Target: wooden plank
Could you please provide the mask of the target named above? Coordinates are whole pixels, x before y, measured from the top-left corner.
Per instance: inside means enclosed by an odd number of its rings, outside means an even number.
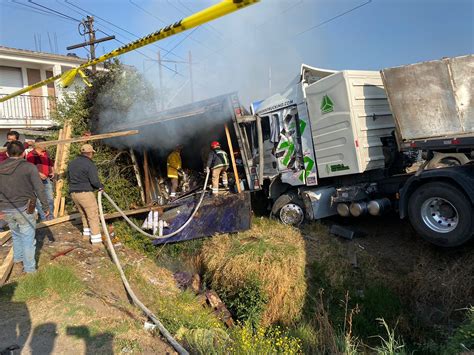
[[[241,193],[240,179],[238,173],[234,155],[234,153],[231,138],[229,130],[227,124],[225,124],[225,134],[226,132],[227,141],[229,149],[229,153],[231,157],[232,164],[235,178],[235,181],[237,188],[238,193]]]
[[[0,286],[4,286],[3,285],[6,281],[12,269],[13,265],[13,248],[11,248],[7,256],[4,260],[2,265],[0,265]]]
[[[150,203],[151,201],[151,192],[150,175],[149,170],[148,159],[146,151],[143,151],[144,161],[144,170],[145,190],[145,199],[146,203]]]
[[[0,232],[0,246],[1,246],[7,242],[11,237],[11,232],[9,231],[3,231],[5,232]]]
[[[134,170],[138,186],[139,186],[140,194],[142,202],[144,205],[146,203],[145,194],[143,187],[142,179],[140,173],[140,171],[136,157],[134,152],[133,149],[130,149],[130,154],[133,165]]]
[[[84,142],[103,139],[118,137],[134,135],[140,132],[137,130],[130,130],[128,131],[124,131],[107,133],[87,136],[83,137],[72,138],[59,140],[55,140],[37,143],[34,144],[44,147],[56,145],[60,144],[64,144]],[[6,148],[1,147],[0,151],[6,151]]]

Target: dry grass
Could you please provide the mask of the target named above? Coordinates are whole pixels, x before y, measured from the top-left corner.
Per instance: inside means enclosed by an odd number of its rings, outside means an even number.
[[[302,235],[298,230],[268,219],[255,219],[251,230],[241,233],[213,237],[205,242],[202,251],[202,258],[204,266],[210,278],[212,287],[217,289],[222,288],[237,290],[244,286],[252,277],[260,281],[268,300],[265,306],[261,320],[263,325],[267,325],[278,322],[285,324],[291,324],[300,317],[306,293],[305,270],[306,255]]]

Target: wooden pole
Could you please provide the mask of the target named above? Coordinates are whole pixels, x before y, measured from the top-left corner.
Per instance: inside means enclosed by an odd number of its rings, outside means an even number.
[[[115,132],[93,135],[83,137],[71,138],[59,140],[55,140],[37,143],[35,143],[35,147],[36,146],[46,147],[61,144],[72,143],[85,142],[103,139],[118,137],[134,135],[140,132],[137,130],[130,130],[128,131]],[[6,148],[0,148],[0,152],[6,151]]]
[[[238,193],[241,193],[240,178],[239,178],[236,164],[234,154],[231,138],[229,130],[227,124],[225,124],[225,131],[230,154],[234,173],[236,186],[237,188]]]
[[[145,199],[146,203],[149,203],[151,200],[151,193],[150,178],[148,160],[146,151],[143,151],[144,167],[145,190]]]
[[[64,138],[60,144],[63,146],[60,161],[57,166],[57,171],[55,172],[59,177],[56,182],[56,193],[54,201],[54,206],[53,217],[59,217],[62,197],[62,189],[64,185],[64,174],[66,170],[69,153],[70,143],[66,143],[69,139],[72,133],[72,128],[69,122],[66,122],[64,126]]]
[[[140,170],[138,166],[137,160],[135,155],[133,149],[130,149],[130,154],[133,165],[134,170],[137,182],[140,192],[141,199],[143,204],[145,204],[146,203],[145,194],[143,187],[142,178],[141,180]]]
[[[65,197],[63,196],[62,198],[61,196],[61,200],[59,212],[59,217],[60,217],[64,216],[65,212]]]

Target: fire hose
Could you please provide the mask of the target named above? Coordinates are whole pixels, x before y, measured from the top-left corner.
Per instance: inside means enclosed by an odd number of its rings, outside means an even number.
[[[104,196],[128,223],[137,231],[144,235],[155,239],[160,238],[167,238],[175,235],[180,232],[191,222],[201,205],[205,194],[210,172],[208,169],[206,176],[204,185],[200,199],[193,212],[185,223],[175,231],[166,235],[155,236],[144,231],[133,223],[109,196],[103,191],[99,191],[98,196],[98,202],[100,219],[105,236],[107,245],[113,260],[116,265],[123,283],[134,304],[140,308],[144,313],[158,328],[161,333],[180,355],[188,355],[189,353],[174,338],[150,309],[147,308],[138,298],[131,287],[126,277],[119,259],[116,253],[106,225],[102,202],[102,196]]]

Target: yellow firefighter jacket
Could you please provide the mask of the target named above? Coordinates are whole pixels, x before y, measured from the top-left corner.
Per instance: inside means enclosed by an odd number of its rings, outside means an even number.
[[[177,151],[173,151],[173,152],[169,154],[167,161],[167,174],[168,178],[173,178],[177,179],[178,177],[178,170],[181,170],[182,166],[182,163],[180,153]]]

